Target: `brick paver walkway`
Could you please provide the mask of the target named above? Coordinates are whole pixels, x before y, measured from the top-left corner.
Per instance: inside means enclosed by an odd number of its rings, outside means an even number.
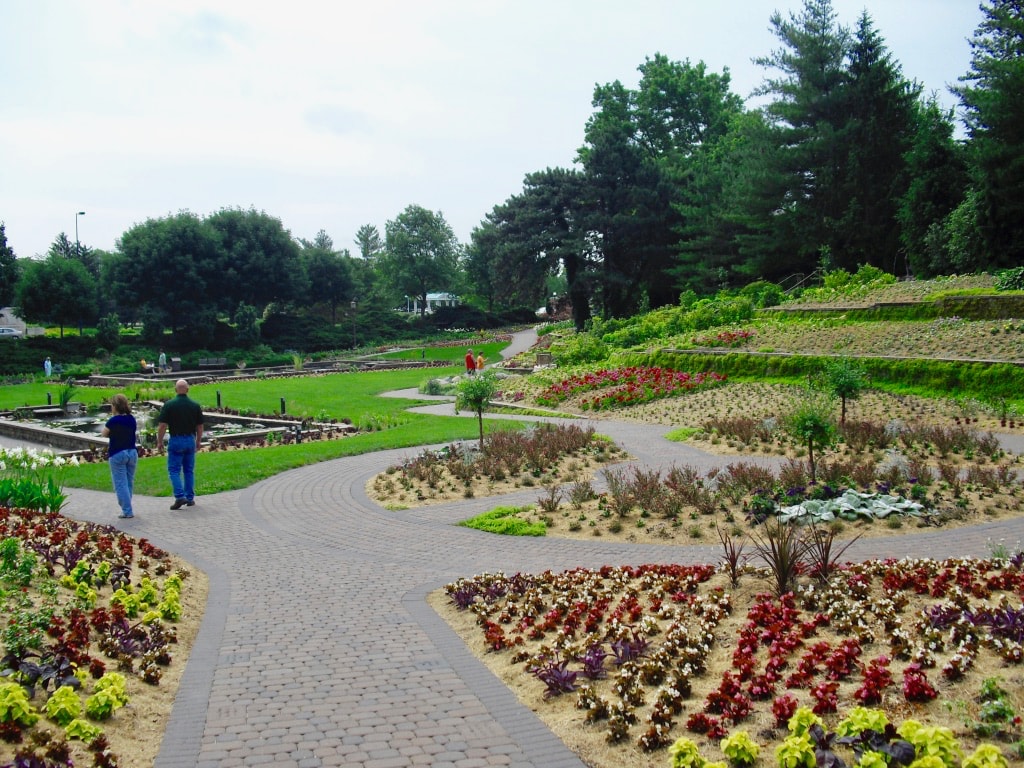
[[[467,651],[462,643],[425,603],[425,595],[451,580],[489,570],[509,572],[647,562],[710,562],[718,559],[718,546],[639,546],[600,542],[495,537],[451,524],[495,505],[494,499],[477,499],[401,512],[385,511],[367,499],[364,485],[379,470],[414,451],[391,451],[337,460],[284,473],[243,491],[201,497],[195,507],[169,512],[167,498],[137,498],[137,518],[121,527],[187,559],[211,577],[207,611],[179,691],[156,764],[160,768],[257,766],[359,766],[364,768],[526,766],[541,768],[580,767],[584,764]],[[991,541],[1004,540],[1009,547],[1024,539],[1024,521],[1013,521],[957,530],[859,541],[847,554],[852,557],[988,555]],[[674,462],[708,466],[721,460],[663,438],[665,428],[601,421],[599,427],[645,464],[666,467]],[[74,490],[67,511],[73,517],[110,523],[117,513],[112,494]],[[534,488],[521,499],[536,501]],[[196,471],[202,484],[202,454]]]

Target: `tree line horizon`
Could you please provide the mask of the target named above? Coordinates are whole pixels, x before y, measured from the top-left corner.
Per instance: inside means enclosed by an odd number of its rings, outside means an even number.
[[[675,303],[685,294],[709,295],[760,280],[779,283],[793,276],[868,265],[907,278],[995,270],[1024,264],[1024,104],[1015,96],[1024,89],[1024,13],[1014,0],[982,0],[982,21],[972,34],[970,68],[950,90],[959,98],[967,137],[957,140],[954,112],[907,78],[866,9],[851,28],[839,23],[831,0],[803,0],[799,11],[773,13],[769,21],[780,47],[753,60],[767,71],[755,94],[766,100],[752,109],[731,88],[729,71],[710,72],[704,62],[673,61],[658,52],[641,63],[636,89],[615,81],[594,87],[592,112],[572,166],[527,172],[521,192],[494,206],[462,245],[441,213],[411,204],[380,230],[368,223],[355,232],[356,255],[336,245],[323,229],[311,240],[293,238],[277,217],[254,209],[226,208],[204,217],[185,211],[137,224],[123,233],[112,252],[88,248],[59,233],[44,260],[17,259],[0,222],[0,306],[14,302],[26,320],[63,325],[90,324],[103,317],[202,339],[221,317],[248,323],[274,312],[314,315],[333,324],[359,307],[388,310],[435,292],[452,292],[479,309],[544,307],[553,294],[568,295],[577,329],[594,316],[609,319]]]

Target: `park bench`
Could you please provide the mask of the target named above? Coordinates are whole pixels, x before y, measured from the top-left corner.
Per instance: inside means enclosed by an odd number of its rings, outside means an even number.
[[[198,364],[200,368],[222,368],[227,366],[227,358],[201,358]]]

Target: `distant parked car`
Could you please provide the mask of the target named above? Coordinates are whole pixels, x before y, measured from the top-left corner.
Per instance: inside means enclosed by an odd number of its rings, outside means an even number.
[[[21,338],[22,332],[16,328],[10,327],[0,327],[0,338],[7,338],[16,339]]]

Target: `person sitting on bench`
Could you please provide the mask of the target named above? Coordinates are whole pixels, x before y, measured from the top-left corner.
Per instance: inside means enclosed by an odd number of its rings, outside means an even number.
[[[153,363],[149,363],[144,359],[140,360],[140,365],[143,373],[155,373],[155,367]]]

